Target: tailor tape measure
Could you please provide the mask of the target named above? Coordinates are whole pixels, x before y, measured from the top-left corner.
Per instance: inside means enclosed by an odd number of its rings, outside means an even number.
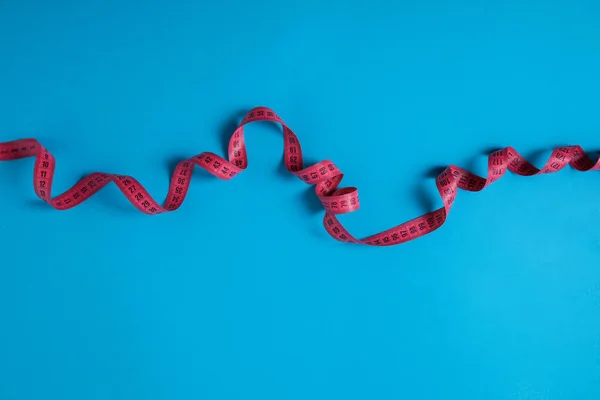
[[[0,143],[0,162],[35,156],[34,173],[34,190],[38,197],[57,210],[67,210],[84,202],[109,183],[114,182],[129,201],[141,212],[152,215],[178,210],[186,197],[194,167],[199,166],[218,178],[225,180],[232,179],[246,168],[248,163],[244,134],[244,125],[258,121],[272,121],[280,124],[283,128],[285,165],[288,171],[309,185],[315,185],[315,191],[325,210],[323,224],[328,234],[338,241],[375,246],[389,246],[404,243],[433,232],[444,224],[459,189],[475,192],[480,191],[503,176],[508,170],[523,177],[556,172],[568,165],[580,171],[600,170],[600,161],[593,163],[580,146],[565,146],[554,149],[545,166],[540,170],[528,162],[512,146],[491,153],[488,158],[488,177],[484,178],[452,165],[439,174],[436,179],[436,185],[444,205],[438,209],[387,230],[358,240],[345,229],[335,215],[358,211],[360,204],[356,187],[339,188],[343,174],[333,162],[325,160],[304,168],[300,143],[296,135],[273,110],[265,107],[257,107],[249,111],[233,133],[228,145],[228,160],[210,152],[204,152],[178,163],[172,176],[167,196],[162,206],[156,202],[139,182],[131,176],[96,172],[86,176],[65,192],[53,198],[51,192],[55,167],[55,157],[35,139],[25,139]]]

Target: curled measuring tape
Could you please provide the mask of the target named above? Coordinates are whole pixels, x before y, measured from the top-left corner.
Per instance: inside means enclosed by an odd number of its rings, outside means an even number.
[[[109,183],[114,182],[132,204],[143,213],[154,215],[176,210],[180,207],[186,197],[194,167],[199,166],[220,179],[229,180],[245,169],[248,163],[244,134],[244,125],[258,121],[270,121],[279,123],[283,127],[284,143],[284,159],[287,170],[309,185],[315,185],[315,191],[326,212],[323,219],[324,226],[328,234],[339,241],[377,246],[388,246],[404,243],[435,231],[444,223],[454,201],[458,189],[477,192],[498,180],[508,170],[519,175],[526,176],[556,172],[569,165],[580,171],[600,170],[600,160],[594,164],[580,146],[567,146],[554,149],[545,166],[540,170],[528,162],[514,148],[508,147],[491,153],[488,158],[488,177],[484,178],[452,165],[439,174],[436,179],[436,186],[445,206],[390,229],[362,239],[355,238],[340,223],[335,215],[352,212],[359,208],[358,190],[354,187],[338,188],[344,175],[331,161],[326,160],[304,168],[301,147],[298,139],[293,132],[273,110],[265,107],[258,107],[249,111],[232,135],[228,148],[228,160],[210,152],[204,152],[178,163],[172,176],[167,196],[162,206],[156,202],[138,181],[130,176],[95,172],[82,179],[64,193],[52,199],[51,192],[55,167],[55,158],[36,139],[25,139],[0,143],[0,162],[35,156],[34,187],[36,195],[57,210],[65,210],[79,205]]]

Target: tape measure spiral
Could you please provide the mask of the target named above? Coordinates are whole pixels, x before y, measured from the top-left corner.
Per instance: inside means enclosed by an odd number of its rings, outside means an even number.
[[[445,222],[459,189],[475,192],[480,191],[503,176],[508,170],[523,177],[556,172],[568,165],[580,171],[600,170],[600,161],[593,163],[580,146],[565,146],[554,149],[543,169],[536,168],[511,147],[495,151],[488,156],[488,177],[484,178],[456,166],[451,165],[437,176],[436,185],[443,202],[443,207],[382,232],[360,239],[355,238],[341,224],[336,215],[356,211],[360,205],[357,189],[353,187],[339,188],[344,174],[328,159],[304,168],[300,142],[294,133],[273,110],[265,107],[256,107],[248,112],[231,136],[228,147],[228,160],[210,152],[204,152],[178,163],[172,176],[166,199],[162,206],[154,200],[142,185],[132,176],[96,172],[83,178],[65,192],[53,198],[51,192],[55,168],[55,157],[36,140],[31,138],[0,143],[0,162],[35,156],[33,183],[36,195],[57,210],[67,210],[84,202],[109,183],[113,181],[130,202],[143,213],[154,215],[177,210],[186,197],[194,167],[198,166],[220,179],[229,180],[244,170],[248,164],[244,134],[244,126],[252,122],[267,121],[279,123],[283,127],[284,145],[284,162],[288,171],[310,185],[315,185],[315,191],[325,210],[323,224],[328,234],[338,241],[376,246],[390,246],[407,242],[437,230]]]

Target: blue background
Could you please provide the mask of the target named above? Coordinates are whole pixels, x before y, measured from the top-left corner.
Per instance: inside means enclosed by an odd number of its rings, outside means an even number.
[[[178,212],[154,217],[139,214],[112,185],[76,209],[58,213],[39,201],[32,192],[32,159],[0,164],[0,239],[0,399],[593,399],[600,399],[600,193],[599,176],[570,170],[530,179],[509,175],[481,193],[460,193],[447,223],[435,233],[405,245],[382,249],[341,244],[325,235],[311,189],[281,167],[281,137],[269,126],[254,124],[247,129],[250,169],[229,183],[197,170],[186,202]],[[360,188],[362,210],[341,219],[354,234],[365,237],[440,206],[431,172],[452,163],[484,174],[486,151],[512,145],[540,166],[555,145],[578,144],[591,151],[599,148],[600,5],[595,1],[287,1],[149,2],[118,1],[54,2],[5,0],[0,3],[0,141],[35,136],[57,157],[56,196],[89,171],[133,174],[162,202],[174,163],[204,150],[223,154],[224,142],[243,112],[261,104],[274,108],[299,136],[308,162],[330,158],[347,174],[343,184]]]

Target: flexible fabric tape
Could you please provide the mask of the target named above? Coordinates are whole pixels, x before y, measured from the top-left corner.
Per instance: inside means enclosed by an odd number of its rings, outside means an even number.
[[[155,201],[139,182],[131,176],[97,172],[86,176],[65,192],[53,198],[51,192],[55,168],[55,158],[35,139],[25,139],[0,143],[0,162],[35,156],[33,181],[35,193],[41,199],[57,210],[65,210],[75,207],[91,197],[110,182],[115,183],[129,201],[141,212],[154,215],[177,210],[182,204],[186,196],[195,166],[199,166],[218,178],[225,180],[232,179],[246,168],[248,163],[243,126],[256,121],[272,121],[280,124],[283,128],[285,165],[288,171],[310,185],[315,185],[315,192],[325,210],[323,224],[329,235],[338,241],[375,246],[391,246],[411,241],[434,231],[443,225],[455,199],[458,189],[475,192],[480,191],[502,177],[508,170],[523,177],[556,172],[568,165],[580,171],[600,170],[600,161],[593,163],[580,146],[565,146],[554,149],[543,169],[536,168],[511,147],[495,151],[488,156],[488,175],[484,178],[456,166],[451,165],[437,176],[436,185],[443,202],[443,207],[382,232],[358,240],[345,229],[335,215],[358,211],[360,204],[357,189],[353,187],[339,188],[343,174],[333,162],[326,160],[304,167],[300,142],[294,133],[273,110],[265,107],[257,107],[249,111],[233,133],[228,145],[228,160],[210,152],[204,152],[178,163],[172,176],[166,199],[162,205]]]

